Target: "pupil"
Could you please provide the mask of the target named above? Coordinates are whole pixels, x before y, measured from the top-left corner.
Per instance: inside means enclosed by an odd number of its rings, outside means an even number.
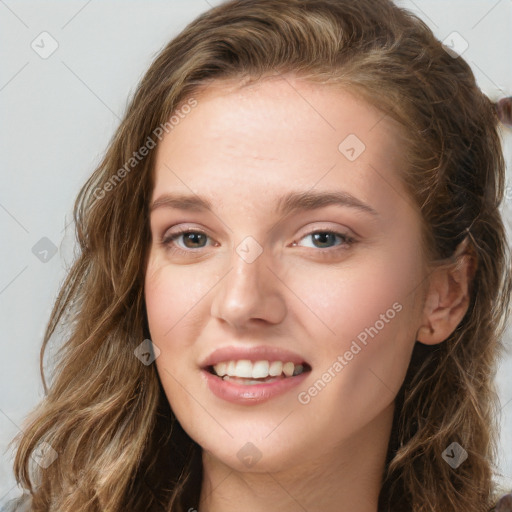
[[[186,247],[192,248],[197,247],[196,243],[197,245],[198,243],[201,248],[203,246],[200,239],[201,237],[205,238],[204,237],[201,233],[197,233],[191,232],[184,235],[184,242]]]
[[[333,233],[321,232],[319,233],[314,233],[313,236],[315,243],[319,243],[317,244],[322,247],[332,245],[335,241],[335,236]]]

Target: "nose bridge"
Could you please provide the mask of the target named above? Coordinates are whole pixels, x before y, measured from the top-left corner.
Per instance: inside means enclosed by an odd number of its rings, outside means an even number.
[[[279,288],[279,282],[268,268],[268,259],[261,246],[248,236],[233,252],[230,262],[231,270],[219,285],[212,303],[212,316],[219,318],[234,326],[240,327],[253,320],[262,320],[271,323],[279,323],[284,318],[286,311],[284,296]]]

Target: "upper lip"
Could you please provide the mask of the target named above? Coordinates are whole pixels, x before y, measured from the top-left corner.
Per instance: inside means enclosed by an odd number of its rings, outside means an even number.
[[[236,360],[265,361],[263,360],[273,361],[292,362],[295,364],[307,363],[304,358],[294,352],[277,347],[271,346],[238,347],[234,346],[227,346],[216,349],[205,358],[200,365],[203,369],[221,362]]]

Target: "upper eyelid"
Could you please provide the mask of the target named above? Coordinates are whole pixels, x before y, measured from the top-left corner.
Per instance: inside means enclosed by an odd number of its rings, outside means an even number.
[[[306,236],[309,234],[316,232],[323,232],[327,231],[342,234],[349,236],[358,236],[356,232],[351,228],[347,226],[339,227],[321,226],[304,232],[302,236]],[[171,229],[176,228],[176,232],[174,234],[192,231],[193,232],[195,231],[203,233],[213,238],[208,229],[203,227],[189,226],[184,222],[182,227],[180,224],[172,226],[164,230],[162,237]],[[275,226],[273,226],[269,232],[273,231]],[[330,221],[323,221],[324,222],[332,222]],[[322,223],[322,221],[315,222]],[[303,232],[302,228],[300,231]]]
[[[172,226],[164,230],[161,238],[165,238],[175,236],[182,235],[180,234],[191,232],[195,232],[207,235],[208,237],[213,238],[205,228],[185,225],[183,226]],[[169,230],[170,231],[174,229],[176,230],[173,232],[168,234]]]
[[[213,237],[209,235],[206,231],[195,228],[187,228],[183,229],[180,229],[175,232],[167,234],[167,230],[162,236],[161,239],[163,243],[169,242],[174,240],[178,238],[187,233],[195,233],[204,235],[212,241],[215,241]]]
[[[331,232],[337,234],[348,236],[356,236],[351,234],[354,231],[348,228],[344,229],[338,228],[321,227],[319,228],[311,229],[298,236],[304,237],[314,233],[321,232]],[[175,232],[168,235],[169,237],[186,233],[191,232],[195,232],[209,236],[211,238],[213,238],[205,228],[188,227],[186,226],[178,228]],[[167,233],[173,227],[166,229],[163,233],[162,238],[165,238]]]
[[[314,233],[321,232],[329,232],[337,234],[355,238],[357,236],[353,230],[347,227],[329,227],[325,226],[323,227],[318,227],[311,229],[307,229],[306,231],[300,230],[300,234],[298,236],[302,237],[310,235]]]

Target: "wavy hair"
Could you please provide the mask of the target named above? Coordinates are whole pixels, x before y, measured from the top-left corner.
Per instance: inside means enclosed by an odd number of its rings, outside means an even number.
[[[427,256],[431,262],[450,259],[463,239],[477,263],[467,313],[447,341],[434,346],[415,345],[407,375],[396,398],[395,414],[379,500],[381,512],[480,512],[491,509],[496,501],[495,466],[499,407],[493,382],[498,358],[504,353],[502,339],[512,286],[506,236],[499,209],[504,193],[504,166],[497,114],[491,101],[481,92],[466,61],[449,54],[421,19],[387,0],[232,0],[206,12],[193,21],[160,52],[141,81],[100,165],[82,188],[75,203],[74,216],[79,253],[62,286],[52,312],[41,349],[41,371],[46,396],[25,421],[22,434],[16,438],[15,476],[31,497],[33,511],[85,512],[98,511],[184,511],[198,505],[202,474],[201,449],[180,427],[165,397],[155,366],[142,364],[133,352],[149,334],[144,301],[144,277],[150,243],[148,204],[152,188],[155,150],[135,161],[130,159],[178,109],[215,80],[253,81],[288,73],[312,82],[347,88],[398,122],[408,141],[404,150],[408,164],[402,179],[421,210]],[[50,340],[59,334],[63,339],[49,387],[45,379],[43,359]],[[442,458],[442,451],[456,441],[468,452],[468,459],[454,471]],[[53,454],[49,447],[59,456],[44,470],[30,456],[38,449]]]

